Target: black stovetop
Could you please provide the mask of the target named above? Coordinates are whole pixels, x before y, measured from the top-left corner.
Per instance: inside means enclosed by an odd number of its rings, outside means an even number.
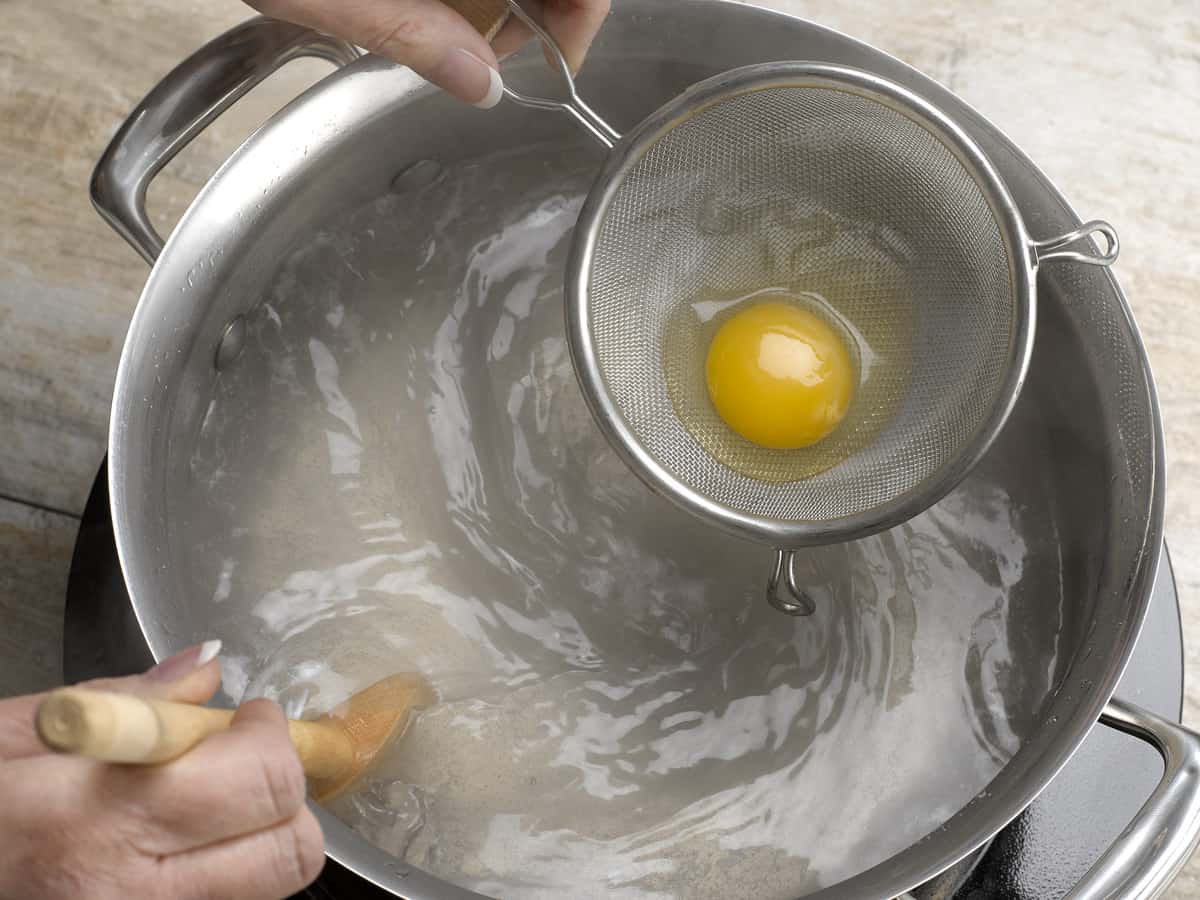
[[[1032,900],[1063,896],[1084,874],[1129,821],[1154,788],[1161,773],[1161,761],[1149,746],[1099,726],[1036,802],[996,838],[964,886],[952,895],[955,900],[991,900],[997,898]],[[71,569],[66,606],[64,644],[64,675],[67,683],[103,675],[132,674],[153,664],[128,600],[115,549],[111,525],[105,470],[102,466],[84,512]],[[1164,551],[1144,630],[1116,694],[1160,715],[1179,721],[1182,705],[1183,652],[1178,602],[1168,557]],[[391,897],[330,859],[317,882],[293,900],[332,900]],[[945,896],[931,889],[927,896]]]

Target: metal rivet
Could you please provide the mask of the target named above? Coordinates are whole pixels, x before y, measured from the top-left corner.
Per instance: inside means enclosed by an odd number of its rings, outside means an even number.
[[[247,331],[245,316],[238,315],[227,324],[216,351],[214,363],[217,370],[220,371],[237,360],[240,356],[245,346]]]
[[[443,166],[434,159],[422,159],[410,165],[394,177],[391,183],[392,191],[399,193],[425,188],[437,182],[443,174]]]

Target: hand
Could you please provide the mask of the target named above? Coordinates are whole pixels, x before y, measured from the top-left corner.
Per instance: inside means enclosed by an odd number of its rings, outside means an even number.
[[[298,891],[314,879],[323,865],[323,835],[305,803],[306,782],[279,706],[259,699],[241,706],[229,730],[209,737],[181,758],[159,766],[119,766],[50,753],[39,743],[33,722],[40,695],[0,700],[0,897],[10,900],[92,899],[99,900],[186,900],[190,898],[280,898]],[[218,641],[187,649],[141,676],[89,682],[88,687],[201,704],[213,696],[221,680],[215,657]]]
[[[487,109],[501,100],[502,83],[497,58],[516,51],[531,35],[526,25],[511,17],[490,46],[468,22],[440,0],[247,0],[248,4],[265,15],[303,25],[343,39],[405,65],[459,99]],[[559,43],[572,69],[577,72],[609,9],[610,0],[543,0],[545,26]]]

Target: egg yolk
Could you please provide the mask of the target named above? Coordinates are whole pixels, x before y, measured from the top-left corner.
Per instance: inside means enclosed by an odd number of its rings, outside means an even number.
[[[763,302],[737,312],[720,326],[709,346],[706,364],[706,378],[710,397],[719,416],[737,433],[756,444],[773,449],[796,449],[812,445],[827,436],[842,421],[854,396],[855,366],[841,337],[819,316],[783,302]]]

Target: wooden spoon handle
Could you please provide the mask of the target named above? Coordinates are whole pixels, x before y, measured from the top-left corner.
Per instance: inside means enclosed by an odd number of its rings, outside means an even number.
[[[506,0],[442,0],[449,6],[465,18],[490,42],[509,18],[510,10]]]
[[[233,711],[144,698],[129,695],[69,687],[51,692],[38,706],[35,725],[42,741],[52,750],[114,763],[153,764],[176,759],[209,735],[228,729],[233,717]],[[287,724],[307,776],[318,780],[341,777],[355,766],[355,749],[349,734],[333,722],[292,721]]]

